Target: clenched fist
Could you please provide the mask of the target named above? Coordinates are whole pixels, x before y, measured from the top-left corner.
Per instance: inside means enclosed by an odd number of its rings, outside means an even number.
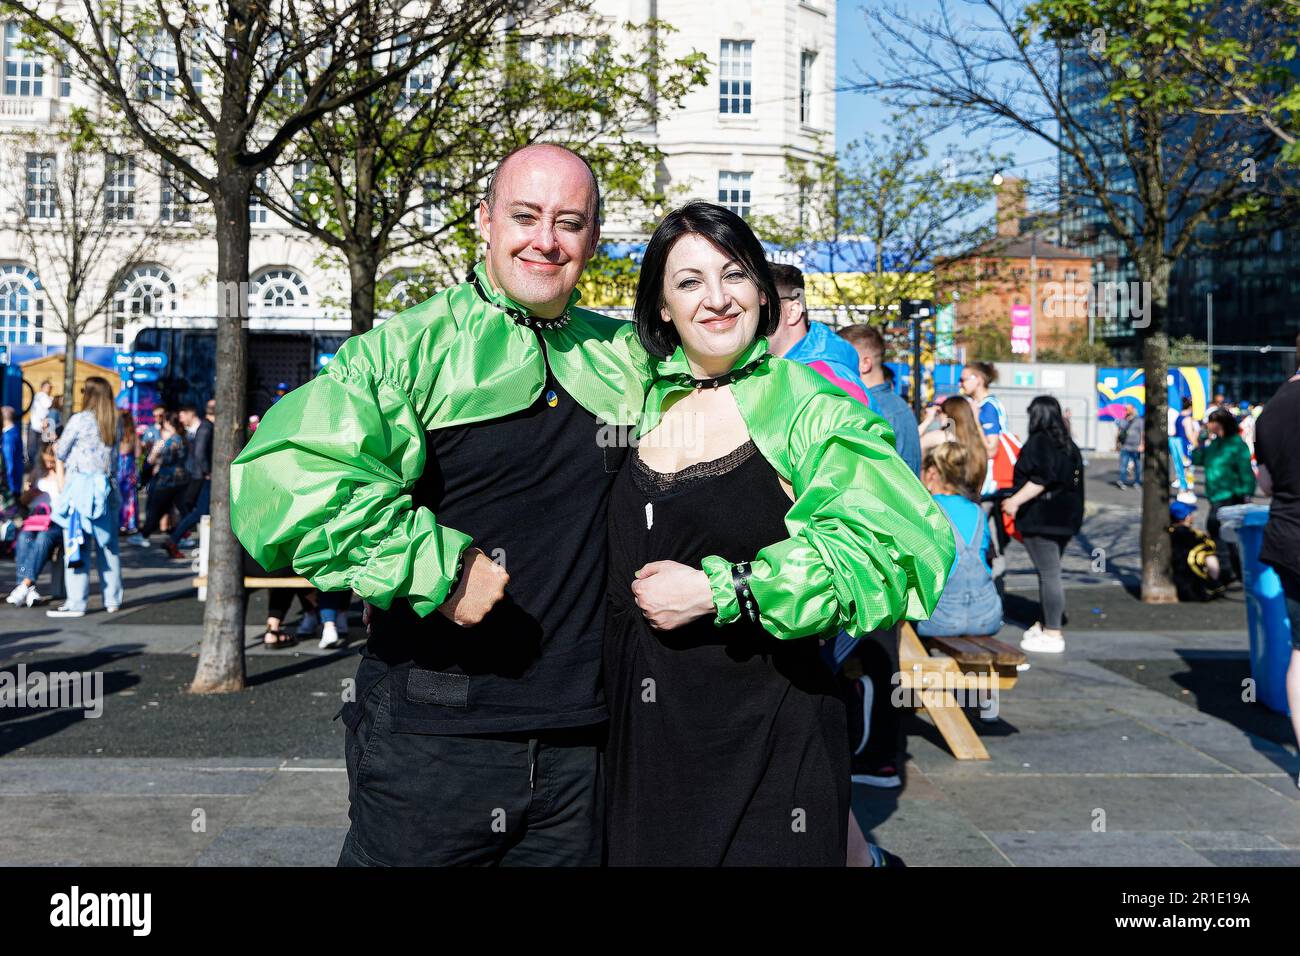
[[[460,579],[455,589],[443,604],[439,606],[438,611],[461,627],[471,627],[481,622],[498,602],[504,597],[509,580],[509,576],[505,569],[490,559],[479,548],[469,548],[464,552],[463,569]]]
[[[657,561],[646,564],[636,572],[636,579],[631,586],[635,602],[652,628],[671,631],[715,611],[709,579],[704,572],[673,561]]]

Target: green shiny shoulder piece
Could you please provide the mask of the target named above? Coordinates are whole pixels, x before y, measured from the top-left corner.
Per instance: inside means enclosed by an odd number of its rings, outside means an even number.
[[[579,403],[609,424],[630,425],[639,422],[651,376],[651,358],[641,345],[633,323],[608,317],[585,309],[570,307],[570,323],[561,329],[544,332],[549,360],[556,377]]]

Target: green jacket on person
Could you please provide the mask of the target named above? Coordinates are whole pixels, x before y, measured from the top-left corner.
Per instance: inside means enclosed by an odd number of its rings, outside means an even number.
[[[1256,477],[1252,468],[1250,450],[1239,434],[1215,439],[1205,444],[1200,444],[1192,450],[1193,465],[1204,467],[1206,494],[1211,502],[1225,501],[1237,496],[1252,496],[1256,489]]]

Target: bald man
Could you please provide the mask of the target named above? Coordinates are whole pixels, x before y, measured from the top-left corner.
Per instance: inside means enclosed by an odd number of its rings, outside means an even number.
[[[496,170],[477,218],[486,253],[469,278],[343,345],[323,374],[275,403],[232,468],[232,525],[247,549],[267,569],[290,565],[324,591],[352,589],[368,603],[368,643],[342,709],[352,822],[340,856],[340,865],[599,865],[602,856],[603,786],[598,743],[607,715],[600,678],[606,571],[605,503],[628,446],[621,433],[644,403],[646,358],[631,326],[577,308],[575,288],[599,240],[599,189],[588,163],[564,147],[531,146],[508,155]]]

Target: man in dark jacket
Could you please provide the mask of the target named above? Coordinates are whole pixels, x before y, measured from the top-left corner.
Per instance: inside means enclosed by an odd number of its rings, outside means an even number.
[[[164,546],[170,557],[178,559],[186,558],[179,548],[180,540],[209,512],[212,463],[213,434],[214,426],[207,418],[200,416],[195,405],[185,405],[179,411],[179,416],[188,436],[188,449],[186,468],[191,480],[185,498],[184,516],[170,534]]]

